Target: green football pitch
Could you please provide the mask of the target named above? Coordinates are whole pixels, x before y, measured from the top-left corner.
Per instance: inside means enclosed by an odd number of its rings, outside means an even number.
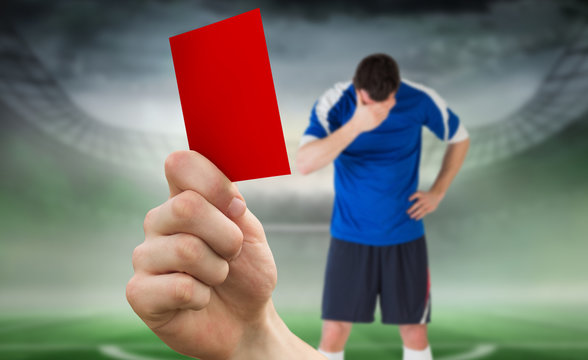
[[[437,308],[433,309],[430,337],[435,360],[498,359],[588,359],[588,312],[586,306],[533,306]],[[74,315],[38,313],[6,314],[0,315],[0,359],[111,359],[134,360],[173,359],[187,358],[168,349],[157,337],[152,334],[134,314],[129,312]],[[354,327],[348,345],[346,359],[367,360],[401,359],[401,345],[395,327],[376,324],[361,324]],[[320,335],[320,321],[317,313],[297,311],[281,311],[282,316],[293,332],[315,347]]]

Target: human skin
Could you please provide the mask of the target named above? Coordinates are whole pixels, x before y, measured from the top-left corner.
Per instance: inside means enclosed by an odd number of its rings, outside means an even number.
[[[350,121],[326,137],[305,144],[298,151],[296,162],[298,171],[304,175],[314,172],[332,162],[361,133],[372,130],[381,124],[395,104],[395,93],[391,93],[388,99],[381,102],[374,101],[364,89],[360,89],[357,95],[358,102],[356,110]],[[427,191],[418,191],[410,196],[409,200],[414,202],[407,212],[412,219],[419,220],[436,210],[462,165],[469,147],[469,139],[457,143],[449,144],[445,153],[441,169],[432,187]],[[322,350],[330,352],[338,352],[343,350],[352,328],[352,323],[329,320],[324,320],[321,341],[319,346]],[[399,326],[399,331],[405,347],[417,350],[425,349],[428,345],[426,324],[408,324]]]
[[[315,171],[325,166],[330,163],[358,136],[362,133],[374,129],[384,121],[395,104],[395,93],[391,93],[386,100],[379,102],[372,100],[369,95],[363,88],[356,92],[357,104],[356,111],[349,121],[327,137],[310,142],[301,147],[298,151],[296,159],[296,166],[299,172],[304,175]]]
[[[439,204],[444,197],[451,183],[461,168],[469,148],[470,142],[469,138],[462,141],[448,145],[445,152],[444,157],[440,171],[435,181],[429,191],[417,191],[409,197],[409,201],[415,201],[407,212],[412,219],[418,220],[422,219],[426,215],[436,210]]]
[[[303,359],[325,359],[321,354],[290,332],[275,310],[271,297],[277,281],[276,266],[261,223],[248,209],[236,186],[210,161],[194,151],[181,151],[170,154],[165,163],[165,172],[170,192],[169,200],[149,211],[144,220],[145,241],[134,249],[132,261],[135,273],[127,285],[126,294],[129,303],[135,312],[160,339],[177,352],[204,360]]]

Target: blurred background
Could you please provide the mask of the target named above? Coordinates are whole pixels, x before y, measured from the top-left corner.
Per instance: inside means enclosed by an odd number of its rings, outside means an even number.
[[[588,223],[588,4],[584,1],[464,1],[460,0],[326,1],[64,1],[4,1],[0,8],[0,338],[12,332],[17,343],[33,328],[39,329],[36,342],[50,341],[52,325],[77,316],[109,314],[140,327],[124,297],[125,284],[132,275],[131,252],[143,240],[142,223],[145,213],[168,198],[162,163],[168,153],[187,146],[168,37],[260,7],[291,167],[293,175],[238,183],[250,207],[263,223],[278,266],[279,281],[274,298],[278,308],[296,329],[296,314],[306,314],[313,327],[301,336],[315,342],[333,196],[331,166],[304,177],[294,170],[295,153],[314,102],[333,83],[350,79],[358,62],[369,53],[386,52],[399,62],[402,77],[425,84],[441,94],[470,131],[472,146],[464,167],[437,212],[426,217],[433,297],[433,324],[442,323],[432,334],[443,338],[442,324],[456,324],[460,316],[495,322],[496,328],[481,330],[471,342],[490,341],[511,320],[528,326],[521,333],[544,328],[570,340],[569,332],[580,337],[571,355],[545,358],[588,358],[588,269],[586,264]],[[420,188],[430,186],[440,166],[444,145],[425,130]],[[49,357],[0,343],[0,357],[13,358]]]

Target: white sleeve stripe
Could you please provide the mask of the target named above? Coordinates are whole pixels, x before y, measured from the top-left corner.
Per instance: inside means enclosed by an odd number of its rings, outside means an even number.
[[[299,148],[306,144],[319,139],[319,138],[313,135],[303,135],[301,139],[299,144]]]
[[[469,138],[469,134],[465,127],[463,126],[461,122],[460,123],[458,127],[458,128],[452,138],[448,140],[448,143],[452,144],[460,142],[465,140]]]
[[[352,81],[348,81],[346,82],[339,82],[335,84],[332,88],[328,90],[322,95],[318,101],[315,109],[317,117],[320,123],[323,127],[327,134],[330,134],[329,126],[328,121],[328,113],[332,108],[339,100],[342,96],[344,91],[348,88]]]
[[[447,104],[443,98],[434,90],[421,84],[415,83],[411,81],[405,79],[401,79],[406,83],[411,86],[426,93],[433,101],[438,108],[442,115],[443,122],[444,126],[444,141],[448,141],[449,132],[449,128],[448,124],[449,114],[447,108]]]

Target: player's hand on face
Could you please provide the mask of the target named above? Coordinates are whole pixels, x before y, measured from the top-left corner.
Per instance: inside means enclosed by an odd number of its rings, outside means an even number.
[[[377,127],[387,118],[390,111],[396,103],[394,95],[392,95],[386,100],[378,102],[371,100],[367,91],[361,88],[359,91],[356,90],[357,105],[354,116],[356,117],[362,132],[373,130]]]
[[[145,241],[134,250],[133,257],[134,274],[127,286],[127,299],[136,313],[171,348],[183,354],[204,359],[227,358],[238,350],[241,341],[256,323],[262,321],[277,281],[276,267],[261,224],[247,208],[237,188],[207,159],[194,151],[182,151],[171,154],[166,161],[165,169],[170,191],[170,198],[147,214],[144,225]]]
[[[409,197],[409,201],[414,201],[414,202],[407,212],[412,220],[420,220],[430,213],[434,212],[443,198],[443,194],[439,194],[434,192],[428,191],[418,191]]]

